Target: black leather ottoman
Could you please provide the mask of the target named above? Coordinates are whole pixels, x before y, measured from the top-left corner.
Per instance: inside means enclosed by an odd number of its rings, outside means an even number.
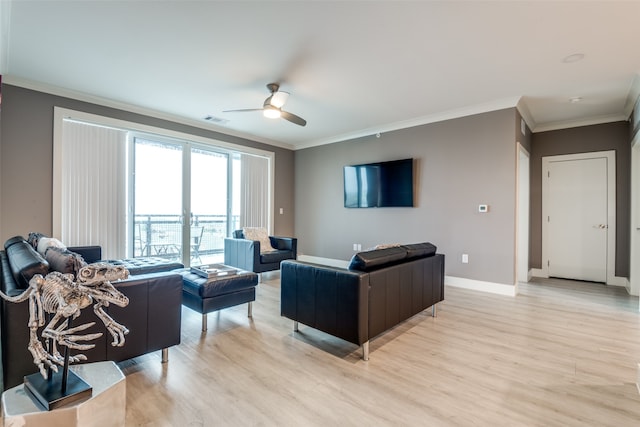
[[[115,265],[122,265],[128,269],[130,275],[136,275],[160,272],[165,272],[170,271],[184,267],[182,263],[158,257],[140,257],[136,258],[123,259],[109,260],[102,260],[105,262]]]
[[[183,276],[183,305],[203,315],[202,320],[202,330],[207,331],[207,313],[244,303],[248,303],[248,317],[252,317],[252,303],[255,299],[255,288],[258,283],[258,274],[242,270],[235,274],[221,277],[205,278],[193,273],[187,268],[182,268],[174,271]]]

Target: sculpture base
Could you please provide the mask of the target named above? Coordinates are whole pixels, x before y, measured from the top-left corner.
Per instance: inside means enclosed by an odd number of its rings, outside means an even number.
[[[45,410],[25,389],[24,383],[3,392],[1,401],[2,415],[0,425],[4,427],[16,426],[27,427],[123,427],[126,423],[126,378],[113,361],[106,361],[74,365],[69,369],[93,386],[93,394],[91,398],[49,411]]]
[[[44,379],[40,373],[32,374],[24,377],[24,386],[31,394],[46,410],[50,410],[86,399],[92,397],[92,387],[81,378],[70,370],[68,372],[67,385],[66,390],[62,391],[62,382],[63,370],[61,369],[57,372],[51,372],[50,379]]]

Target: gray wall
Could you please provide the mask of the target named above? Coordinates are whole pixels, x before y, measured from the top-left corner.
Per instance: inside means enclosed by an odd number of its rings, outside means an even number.
[[[630,123],[625,121],[537,133],[532,134],[531,170],[530,268],[541,268],[542,260],[542,157],[549,156],[613,150],[616,152],[616,276],[629,278],[630,237],[630,210],[631,160]]]
[[[431,241],[446,255],[446,275],[512,285],[515,281],[516,138],[520,125],[516,109],[508,109],[381,134],[380,139],[374,136],[296,151],[295,156],[296,181],[295,192],[296,219],[295,226],[301,254],[345,260],[352,256],[354,243],[362,244],[363,249],[382,243]],[[409,208],[347,209],[343,207],[343,165],[398,159],[409,157],[417,158],[416,189],[416,207]],[[488,204],[491,210],[485,214],[478,213],[478,204]],[[461,264],[462,253],[469,253],[469,264]]]
[[[275,234],[292,235],[294,231],[294,155],[293,151],[219,133],[138,114],[61,97],[10,85],[2,84],[2,98],[0,140],[0,241],[4,242],[9,236],[24,235],[31,231],[40,231],[49,235],[52,231],[52,188],[53,122],[54,106],[61,107],[172,130],[275,152],[275,196],[274,216]],[[283,216],[277,213],[280,206],[285,210]]]

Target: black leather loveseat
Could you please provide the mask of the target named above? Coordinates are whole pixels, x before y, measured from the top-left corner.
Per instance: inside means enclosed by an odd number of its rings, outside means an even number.
[[[435,305],[444,299],[444,255],[436,253],[436,247],[429,243],[419,243],[356,253],[347,269],[295,261],[283,261],[281,267],[281,315],[293,320],[296,332],[299,322],[363,347],[363,360],[368,360],[369,340],[429,307],[433,307],[435,317]]]
[[[123,347],[112,347],[111,337],[91,308],[84,309],[79,318],[73,321],[75,326],[93,321],[97,324],[81,333],[103,332],[103,337],[89,342],[96,348],[81,352],[88,357],[87,362],[110,360],[116,362],[139,356],[154,351],[163,350],[162,358],[166,361],[168,347],[180,344],[182,289],[182,278],[179,274],[168,272],[150,272],[158,269],[157,265],[142,266],[138,268],[134,265],[127,280],[115,282],[114,286],[129,298],[129,304],[123,308],[111,305],[105,310],[118,322],[126,326],[130,330]],[[29,316],[29,302],[13,303],[0,299],[2,359],[3,386],[5,390],[23,382],[23,377],[38,371],[28,350],[29,334],[28,322]],[[1,289],[6,295],[15,296],[22,294],[34,274],[47,275],[50,269],[49,263],[20,236],[8,239],[0,253],[1,269]],[[96,262],[102,253],[99,246],[82,248],[67,248],[82,255],[87,263]],[[176,264],[166,264],[166,270],[176,268]]]

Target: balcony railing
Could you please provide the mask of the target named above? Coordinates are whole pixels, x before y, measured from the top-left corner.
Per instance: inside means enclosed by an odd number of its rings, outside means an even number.
[[[134,217],[134,257],[157,256],[180,260],[182,251],[182,227],[181,215],[167,215],[141,214]],[[227,235],[227,215],[191,215],[191,258],[223,253],[224,248],[224,239]],[[231,216],[232,225],[231,230],[239,228],[239,215]]]

